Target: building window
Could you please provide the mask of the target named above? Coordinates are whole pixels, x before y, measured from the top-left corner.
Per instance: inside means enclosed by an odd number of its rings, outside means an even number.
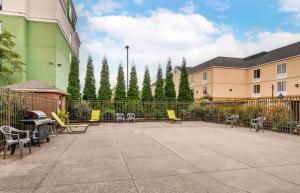
[[[191,76],[190,81],[192,83],[194,83],[194,78],[195,77]]]
[[[277,67],[277,76],[278,78],[282,78],[286,77],[287,73],[287,71],[286,64],[278,64]]]
[[[207,90],[207,86],[203,86],[203,95],[207,95],[208,94]]]
[[[207,83],[207,72],[203,72],[202,75],[202,79],[203,83]]]
[[[258,95],[256,94],[260,94],[260,85],[253,85],[253,94]]]
[[[2,11],[2,8],[3,0],[0,0],[0,11]]]
[[[277,82],[277,92],[279,93],[288,91],[287,90],[287,85],[286,87],[287,82],[285,81],[279,81],[281,82]]]
[[[253,71],[253,80],[255,81],[259,80],[261,75],[260,74],[260,69],[257,69]]]

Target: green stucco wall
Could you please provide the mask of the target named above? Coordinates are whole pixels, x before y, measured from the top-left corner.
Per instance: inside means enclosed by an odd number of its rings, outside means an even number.
[[[57,23],[49,23],[43,22],[27,21],[24,17],[8,16],[0,16],[0,21],[2,21],[2,28],[10,32],[15,35],[16,51],[22,55],[22,59],[26,64],[23,74],[17,74],[12,78],[14,83],[16,83],[31,80],[41,80],[51,85],[54,85],[61,89],[66,90],[68,83],[68,76],[70,67],[69,58],[69,53],[74,54]],[[0,80],[0,84],[4,84]],[[52,63],[54,65],[48,65]]]

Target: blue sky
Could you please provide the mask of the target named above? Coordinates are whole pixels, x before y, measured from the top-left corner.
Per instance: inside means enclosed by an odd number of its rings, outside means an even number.
[[[271,50],[300,40],[300,0],[74,0],[79,20],[77,25],[77,29],[82,43],[80,52],[81,68],[81,80],[84,76],[86,61],[89,54],[93,57],[97,84],[99,82],[101,59],[105,54],[108,58],[111,71],[111,80],[113,87],[116,79],[116,71],[120,61],[125,65],[126,57],[124,47],[127,43],[130,47],[130,63],[135,63],[138,71],[139,81],[141,83],[145,66],[149,66],[152,78],[155,82],[156,69],[160,63],[164,68],[168,57],[172,58],[173,66],[180,65],[182,57],[187,57],[188,66],[193,66],[210,59],[219,56],[244,57],[257,52]]]

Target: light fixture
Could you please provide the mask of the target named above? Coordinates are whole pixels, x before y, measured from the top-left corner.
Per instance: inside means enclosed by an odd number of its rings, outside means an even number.
[[[298,88],[299,88],[299,84],[295,84],[295,87]]]
[[[232,89],[229,89],[229,92],[232,92]]]

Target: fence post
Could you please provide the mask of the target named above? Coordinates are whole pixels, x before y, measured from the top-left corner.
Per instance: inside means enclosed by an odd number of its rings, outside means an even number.
[[[11,118],[10,120],[11,116],[11,91],[12,90],[8,89],[8,95],[7,110],[7,123],[10,127],[11,125]]]

